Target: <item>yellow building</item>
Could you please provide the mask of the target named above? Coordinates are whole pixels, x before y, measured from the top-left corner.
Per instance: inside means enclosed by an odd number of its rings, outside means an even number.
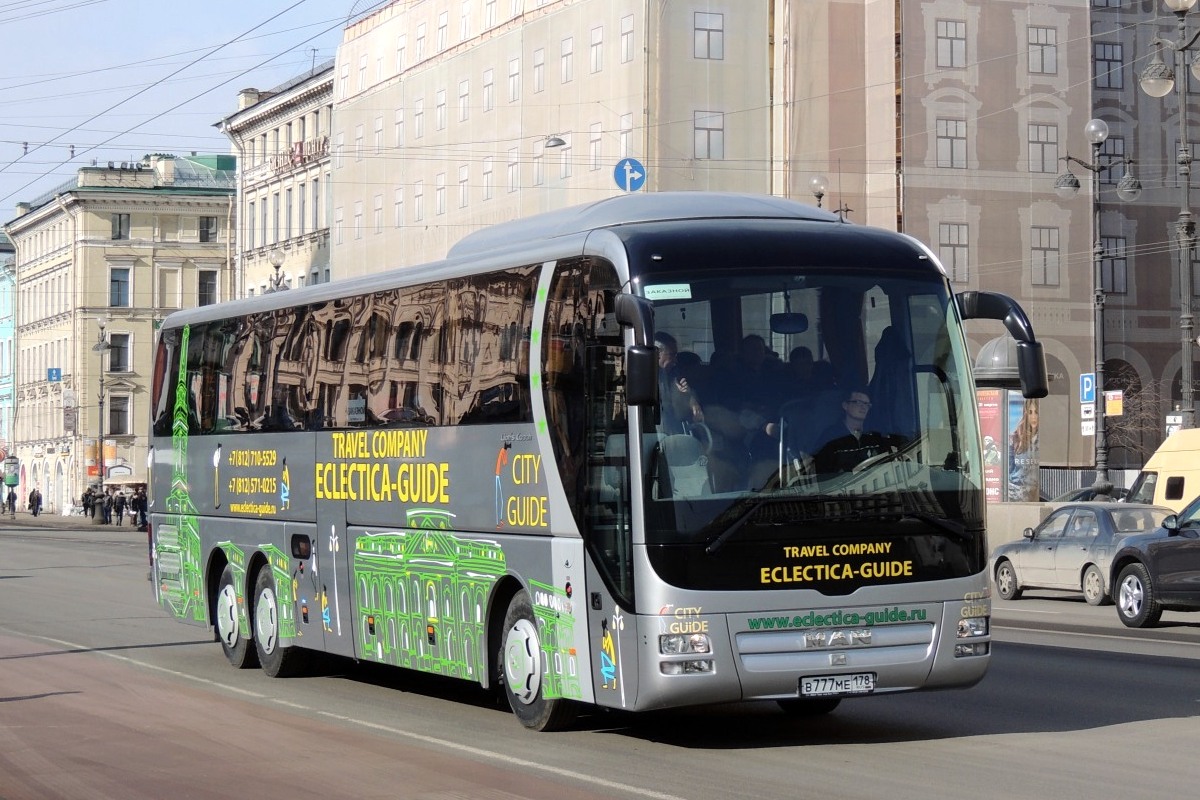
[[[235,157],[153,155],[136,162],[80,168],[74,179],[17,208],[18,215],[3,227],[16,249],[15,419],[11,452],[20,459],[22,500],[34,487],[42,491],[44,511],[57,513],[77,502],[87,486],[103,482],[116,485],[145,482],[149,416],[148,405],[155,332],[162,317],[177,309],[210,304],[230,297]]]

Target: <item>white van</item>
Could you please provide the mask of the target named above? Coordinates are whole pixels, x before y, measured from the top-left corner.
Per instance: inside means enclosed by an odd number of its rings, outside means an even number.
[[[1154,504],[1168,507],[1178,512],[1200,493],[1200,429],[1192,428],[1177,431],[1168,436],[1146,463],[1130,490],[1127,501]]]

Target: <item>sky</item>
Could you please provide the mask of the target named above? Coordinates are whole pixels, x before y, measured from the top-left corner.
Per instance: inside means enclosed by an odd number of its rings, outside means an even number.
[[[381,3],[377,0],[167,0],[0,0],[0,19],[5,55],[0,72],[0,224],[14,218],[16,204],[33,199],[73,178],[79,167],[111,161],[139,161],[146,153],[229,153],[231,143],[213,125],[237,110],[237,93],[244,88],[270,89],[334,57],[348,15]]]

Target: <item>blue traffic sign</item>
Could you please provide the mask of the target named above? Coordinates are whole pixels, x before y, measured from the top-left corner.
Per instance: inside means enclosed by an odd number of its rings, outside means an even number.
[[[1079,379],[1079,394],[1081,403],[1095,403],[1097,394],[1096,379],[1095,373],[1082,373]]]
[[[61,368],[47,368],[47,382],[61,382],[62,378],[62,373]]]
[[[633,158],[626,158],[618,162],[614,171],[614,179],[618,187],[624,191],[629,192],[638,191],[646,182],[646,171],[642,164]]]

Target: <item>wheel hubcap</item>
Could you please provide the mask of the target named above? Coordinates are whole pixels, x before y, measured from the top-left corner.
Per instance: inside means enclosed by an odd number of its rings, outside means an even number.
[[[1100,576],[1094,572],[1089,572],[1085,577],[1085,585],[1084,589],[1085,593],[1088,597],[1095,598],[1100,596],[1102,592],[1100,581]]]
[[[231,649],[236,646],[239,638],[237,614],[237,605],[236,594],[232,586],[226,585],[221,588],[217,598],[216,613],[216,623],[219,638],[226,647]]]
[[[1122,582],[1119,593],[1119,605],[1122,612],[1127,617],[1131,618],[1136,617],[1140,613],[1144,597],[1143,587],[1137,577],[1129,576]]]
[[[505,676],[510,692],[523,704],[529,705],[536,699],[540,685],[540,651],[536,628],[530,620],[520,619],[508,631],[505,642]]]
[[[278,627],[277,609],[273,593],[269,591],[263,591],[259,596],[255,609],[255,620],[256,638],[264,653],[269,654],[273,652],[277,643]]]
[[[998,583],[1001,594],[1007,594],[1011,592],[1013,587],[1014,579],[1013,575],[1010,569],[1006,568],[1002,568],[999,573]]]

